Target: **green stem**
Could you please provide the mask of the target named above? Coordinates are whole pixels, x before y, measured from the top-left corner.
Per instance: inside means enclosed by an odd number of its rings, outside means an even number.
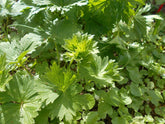
[[[31,76],[33,76],[31,73],[31,71],[30,73],[28,69],[27,71],[27,67],[26,69],[25,65],[22,65],[23,69],[25,69],[27,73]]]
[[[45,31],[43,29],[39,29],[25,25],[21,24],[11,24],[13,25],[9,25],[8,27],[17,26],[23,27],[31,29],[35,31]]]
[[[1,26],[2,32],[4,32],[5,35],[8,41],[11,43],[11,42],[8,36],[8,30],[9,18],[7,16],[7,19],[6,24],[4,21],[4,25]]]
[[[155,27],[153,33],[154,35],[158,34],[158,29],[160,25],[161,21],[160,20],[156,20]]]
[[[72,64],[74,60],[73,58],[70,62],[69,67],[68,65],[68,69],[70,69]]]
[[[80,63],[78,61],[77,66],[77,74],[79,77],[79,71],[80,65],[79,67]]]

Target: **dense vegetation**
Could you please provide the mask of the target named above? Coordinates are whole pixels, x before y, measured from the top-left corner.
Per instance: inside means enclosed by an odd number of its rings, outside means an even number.
[[[136,0],[14,0],[0,0],[0,124],[96,124],[165,124],[165,23],[163,13],[160,12],[159,15],[152,14],[151,4],[145,4],[152,1]],[[159,0],[161,5],[164,0]]]

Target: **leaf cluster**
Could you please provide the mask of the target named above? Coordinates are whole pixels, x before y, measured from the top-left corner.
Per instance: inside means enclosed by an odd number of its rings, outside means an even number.
[[[143,124],[147,123],[158,124],[165,124],[165,44],[164,25],[162,25],[164,21],[163,16],[150,14],[151,5],[145,3],[145,0],[28,0],[14,0],[0,0],[0,95],[0,124],[54,124],[58,123],[71,124],[129,124]]]

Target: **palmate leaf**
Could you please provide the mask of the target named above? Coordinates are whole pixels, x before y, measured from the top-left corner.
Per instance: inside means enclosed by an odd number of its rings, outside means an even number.
[[[89,94],[81,95],[80,96],[80,91],[81,93],[82,89],[81,85],[77,84],[76,81],[76,75],[75,75],[69,70],[64,69],[66,68],[61,68],[54,62],[50,69],[45,75],[45,79],[47,79],[49,83],[50,87],[52,87],[52,91],[56,92],[54,96],[57,97],[52,100],[53,99],[48,97],[52,94],[53,97],[53,92],[52,92],[47,96],[45,96],[46,100],[46,104],[49,103],[53,103],[48,106],[51,115],[51,119],[53,119],[56,117],[60,119],[60,120],[65,119],[66,121],[70,121],[73,120],[73,117],[76,116],[76,112],[77,112],[83,109],[91,109],[93,106],[95,102],[94,98],[90,95]],[[39,94],[41,93],[42,96],[42,94],[40,91]],[[54,99],[54,103],[53,101]]]
[[[86,59],[90,56],[89,55],[98,53],[98,51],[96,45],[92,39],[93,39],[93,36],[91,35],[86,34],[82,34],[79,32],[75,34],[74,34],[72,38],[70,39],[65,40],[65,44],[62,46],[69,52],[67,52],[63,55],[70,60],[74,60],[79,61],[85,59]]]
[[[154,18],[157,19],[161,19],[161,17],[157,16],[150,15],[146,16],[143,16],[142,14],[149,11],[151,8],[151,6],[147,4],[146,5],[146,6],[138,10],[136,14],[134,15],[133,20],[134,18],[133,23],[134,25],[133,30],[133,31],[136,37],[137,40],[138,38],[138,40],[146,36],[148,32],[148,30],[150,30],[151,24],[151,20],[152,22]],[[148,27],[149,29],[147,29]]]
[[[17,16],[22,14],[24,9],[29,8],[27,7],[31,7],[25,4],[25,3],[20,0],[18,1],[13,4],[11,8],[11,12],[12,16]]]
[[[54,102],[54,100],[58,98],[59,96],[60,95],[56,92],[56,88],[55,90],[53,86],[49,86],[46,82],[44,85],[44,83],[40,81],[40,82],[37,89],[36,89],[38,93],[39,96],[37,97],[40,97],[41,101],[45,102],[45,105],[47,105]]]
[[[115,44],[116,46],[117,47],[121,49],[126,50],[126,43],[120,36],[116,36],[116,37],[107,43],[111,44]]]
[[[64,120],[67,122],[71,122],[76,115],[76,113],[82,111],[83,109],[85,110],[89,110],[94,106],[95,102],[95,101],[92,95],[88,94],[80,95],[81,90],[82,92],[82,87],[78,84],[74,84],[76,85],[73,85],[58,97],[54,102],[54,103],[49,106],[50,111],[51,115],[51,119],[55,119],[53,118],[58,117],[61,122],[62,118]]]
[[[9,74],[9,69],[8,71],[6,64],[7,66],[6,60],[6,56],[4,55],[0,55],[0,91],[4,91],[5,90],[5,86],[12,78]]]
[[[26,75],[25,75],[22,73],[16,73],[11,81],[10,81],[8,86],[7,87],[5,92],[0,92],[1,114],[2,112],[4,119],[3,117],[0,121],[2,121],[2,119],[5,121],[5,124],[34,124],[34,122],[33,118],[35,118],[38,114],[39,108],[40,110],[41,103],[39,102],[39,98],[37,97],[37,93],[35,89],[36,83],[35,81],[30,78],[30,76]]]
[[[97,86],[105,87],[107,85],[112,84],[115,82],[113,81],[118,81],[122,80],[122,78],[119,74],[120,67],[119,69],[118,66],[114,61],[115,60],[109,60],[108,57],[106,57],[102,59],[102,58],[98,56],[94,56],[93,62],[92,60],[89,65],[85,64],[87,65],[80,65],[80,74],[85,77],[88,77],[90,80],[95,81]]]
[[[68,121],[69,121],[73,120],[73,116],[76,116],[76,112],[73,108],[73,105],[74,103],[72,99],[72,95],[71,97],[70,94],[63,94],[56,100],[55,101],[52,105],[51,108],[52,109],[51,114],[52,112],[51,116],[52,120],[54,117],[58,117],[60,121],[61,120],[64,118]]]
[[[122,98],[119,94],[118,90],[114,88],[113,88],[107,92],[103,91],[104,90],[99,90],[95,92],[98,97],[99,97],[100,103],[102,103],[102,102],[108,105],[109,107],[114,106],[119,107],[120,105],[124,105],[125,104],[123,99]],[[108,115],[108,110],[107,113]],[[101,109],[100,107],[99,109]]]
[[[13,1],[11,0],[0,0],[0,16],[3,20],[3,17],[7,17],[10,13],[11,6]],[[0,18],[0,20],[1,20],[1,19]]]
[[[19,41],[12,41],[11,43],[7,42],[1,42],[0,45],[0,54],[6,54],[7,61],[10,62],[14,62],[20,55],[22,53],[26,51],[28,51],[28,53],[30,53],[35,50],[36,47],[40,45],[41,45],[42,41],[41,43],[42,40],[40,36],[36,34],[30,33],[28,34],[27,34]]]
[[[56,24],[53,24],[51,28],[50,33],[52,36],[52,38],[55,38],[57,43],[64,45],[63,44],[65,43],[64,40],[70,38],[72,35],[73,34],[79,31],[80,29],[78,25],[74,22],[72,20],[66,19],[62,19],[64,20],[58,20],[54,23]]]
[[[92,111],[88,113],[86,121],[86,124],[103,124],[98,122],[99,119],[98,112],[94,111]]]
[[[140,38],[139,39],[145,36],[147,32],[147,29],[146,18],[140,15],[136,15],[135,17],[134,15],[134,29],[133,30],[136,36],[136,38]]]
[[[98,105],[98,111],[99,117],[103,119],[106,118],[107,113],[110,117],[112,115],[113,111],[113,109],[111,105],[105,102],[100,102]]]
[[[128,110],[125,106],[124,108],[124,105],[132,104],[131,103],[131,99],[125,94],[119,92],[121,91],[116,88],[114,88],[110,89],[108,92],[102,91],[104,90],[99,90],[95,91],[96,97],[99,99],[98,110],[99,117],[103,119],[107,117],[108,116],[112,118],[113,119],[118,115],[115,115],[115,111],[113,107],[116,106],[114,107],[119,107],[118,112],[119,113],[121,117],[125,115],[129,114]],[[123,96],[127,97],[127,99],[130,99],[130,100],[125,100]],[[123,91],[124,93],[124,90]]]
[[[32,0],[33,3],[37,5],[54,5],[54,4],[60,7],[60,6],[63,7],[67,6],[67,8],[70,6],[76,5],[81,6],[83,4],[84,6],[85,2],[87,5],[87,0],[80,0],[82,1],[76,0],[55,0],[57,1],[51,0]]]
[[[12,78],[9,74],[7,70],[3,70],[5,71],[1,71],[0,74],[0,91],[5,91],[5,87],[6,85]]]
[[[85,20],[84,27],[85,31],[91,34],[95,34],[97,38],[98,34],[100,37],[102,34],[106,34],[109,32],[111,32],[115,24],[122,20],[122,21],[127,22],[128,22],[130,15],[131,17],[134,13],[134,9],[133,11],[132,6],[130,2],[129,1],[117,0],[89,0],[89,5],[88,3],[89,8],[87,10],[85,7],[84,12],[84,14],[83,19]]]
[[[45,74],[45,78],[51,83],[54,84],[54,85],[56,88],[57,89],[63,92],[65,92],[74,82],[75,84],[76,79],[76,75],[75,75],[69,70],[64,69],[66,68],[60,68],[59,65],[58,65],[54,62],[52,66],[51,66],[49,71]]]
[[[39,116],[37,116],[35,120],[35,124],[49,124],[48,120],[49,114],[49,110],[45,109],[43,109],[39,112]]]

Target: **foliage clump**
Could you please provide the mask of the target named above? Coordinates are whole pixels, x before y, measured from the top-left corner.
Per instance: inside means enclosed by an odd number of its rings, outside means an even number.
[[[145,0],[29,0],[0,0],[0,124],[54,124],[58,123],[71,124],[120,124],[144,124],[148,123],[159,124],[165,124],[165,37],[164,33],[165,29],[164,20],[165,15],[157,15],[150,13],[151,5],[147,4]]]

